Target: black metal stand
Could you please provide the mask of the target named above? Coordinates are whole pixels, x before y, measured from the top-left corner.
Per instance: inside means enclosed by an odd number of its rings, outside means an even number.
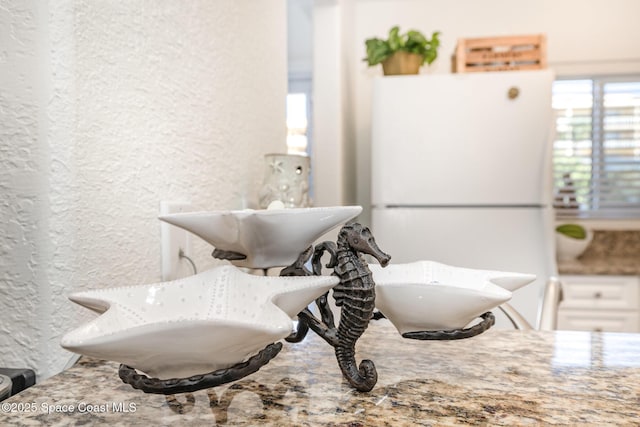
[[[180,378],[161,380],[157,378],[150,378],[146,375],[137,373],[135,369],[121,363],[119,370],[119,375],[123,382],[129,384],[134,388],[139,389],[147,393],[162,394],[167,395],[179,393],[191,392],[220,385],[241,379],[257,371],[266,364],[278,354],[282,348],[282,343],[278,342],[269,345],[245,362],[236,365],[229,368],[217,370],[207,374],[194,376],[187,378]]]
[[[479,323],[469,328],[464,329],[429,331],[409,332],[402,334],[403,338],[422,340],[453,340],[469,338],[476,336],[484,332],[495,324],[495,317],[491,312],[487,312],[480,316],[483,320]]]

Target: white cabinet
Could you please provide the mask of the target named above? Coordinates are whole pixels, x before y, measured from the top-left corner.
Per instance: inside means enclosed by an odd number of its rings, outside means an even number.
[[[635,276],[576,276],[561,276],[564,298],[559,307],[558,318],[558,329],[616,332],[640,332],[640,278]]]

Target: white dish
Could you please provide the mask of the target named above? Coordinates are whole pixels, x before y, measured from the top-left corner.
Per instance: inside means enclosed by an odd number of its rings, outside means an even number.
[[[290,265],[298,258],[299,254],[325,233],[337,226],[357,216],[363,209],[359,206],[340,206],[332,207],[255,210],[220,211],[179,213],[160,216],[161,220],[189,231],[206,241],[219,250],[235,252],[245,255],[245,259],[231,261],[234,265],[251,268],[267,268]]]
[[[281,277],[248,275],[232,265],[215,268],[199,274],[171,282],[103,289],[76,293],[70,296],[71,300],[100,314],[97,318],[64,336],[60,345],[70,351],[95,357],[119,362],[140,370],[150,376],[162,379],[187,377],[229,367],[246,360],[268,345],[289,335],[293,329],[292,318],[311,302],[337,284],[339,279],[331,276]]]
[[[408,332],[460,329],[466,326],[478,316],[509,300],[513,296],[511,292],[535,280],[535,275],[454,267],[431,261],[422,261],[413,263],[389,265],[385,269],[376,264],[369,265],[376,285],[376,306],[394,325],[401,334]]]

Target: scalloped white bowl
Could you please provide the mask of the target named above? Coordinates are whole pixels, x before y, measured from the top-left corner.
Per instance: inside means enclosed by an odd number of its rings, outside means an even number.
[[[325,233],[359,215],[362,210],[362,206],[338,206],[329,207],[259,210],[211,211],[178,213],[160,216],[160,220],[182,228],[198,236],[218,249],[245,254],[247,259],[231,261],[234,265],[251,268],[268,268],[290,265],[298,258],[299,254]]]
[[[100,314],[96,319],[66,334],[61,341],[62,347],[77,353],[126,364],[154,377],[162,379],[187,377],[229,367],[246,360],[268,345],[289,335],[293,328],[292,318],[311,302],[337,284],[338,278],[329,276],[281,277],[249,275],[228,264],[176,281],[152,284],[111,288],[74,293],[69,299]]]
[[[394,264],[383,268],[376,264],[369,265],[376,285],[376,306],[394,325],[401,334],[409,332],[459,329],[466,326],[481,314],[494,308],[510,299],[513,291],[535,280],[535,275],[455,267],[432,261],[421,261],[407,264]]]

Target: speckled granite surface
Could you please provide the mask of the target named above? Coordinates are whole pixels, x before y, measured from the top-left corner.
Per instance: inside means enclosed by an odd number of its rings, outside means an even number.
[[[578,259],[569,261],[562,261],[558,263],[559,274],[609,275],[640,275],[640,230],[595,230],[593,240],[582,255]]]
[[[300,344],[287,344],[278,356],[254,375],[223,387],[174,396],[147,395],[119,381],[116,363],[85,359],[75,367],[3,402],[0,424],[19,426],[46,425],[108,425],[112,426],[195,425],[397,426],[497,425],[568,425],[575,426],[638,425],[640,421],[640,335],[575,332],[533,332],[494,330],[468,340],[431,342],[404,340],[387,321],[372,323],[358,344],[358,360],[366,356],[377,364],[379,382],[369,394],[353,391],[342,379],[331,348],[312,333]]]

